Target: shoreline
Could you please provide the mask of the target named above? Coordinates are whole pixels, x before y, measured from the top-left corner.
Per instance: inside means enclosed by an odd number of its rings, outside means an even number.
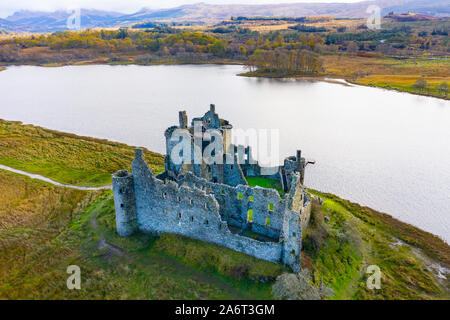
[[[331,194],[307,188],[313,202],[313,219],[305,234],[305,246],[302,250],[303,267],[310,269],[314,286],[324,283],[334,289],[333,299],[415,299],[448,299],[450,295],[450,246],[440,237],[387,214]],[[134,238],[123,239],[117,236],[115,225],[114,203],[112,197],[112,190],[93,191],[89,190],[74,190],[69,186],[74,186],[77,178],[79,185],[87,185],[91,175],[105,174],[110,180],[111,173],[120,168],[127,168],[134,155],[133,146],[68,133],[56,132],[49,129],[0,120],[3,132],[1,142],[8,147],[12,135],[19,152],[7,147],[0,160],[11,170],[4,170],[4,166],[0,166],[0,173],[5,203],[17,204],[15,193],[26,199],[44,194],[43,202],[35,202],[30,212],[41,212],[47,201],[49,192],[55,201],[60,201],[59,207],[67,208],[68,204],[79,210],[81,202],[84,206],[76,213],[93,226],[102,225],[102,232],[107,230],[108,234],[100,233],[75,233],[72,241],[85,241],[84,235],[91,240],[92,248],[105,247],[118,248],[120,255],[135,256],[135,242],[130,243]],[[258,275],[272,275],[279,267],[203,242],[168,234],[162,237],[159,244],[165,251],[189,266],[195,265],[197,259],[189,254],[178,255],[183,242],[202,251],[206,261],[218,261],[216,251],[234,258],[237,254],[240,264],[245,263]],[[368,265],[378,265],[383,274],[383,290],[374,292],[361,287],[363,271]],[[147,150],[145,154],[146,161],[151,169],[163,168],[163,155],[153,153]],[[55,181],[64,180],[68,186],[54,187],[46,178]],[[50,215],[58,219],[68,212],[57,210]],[[78,221],[67,224],[67,229],[73,231],[75,226],[83,226]],[[70,200],[78,196],[85,197],[79,202]],[[111,182],[102,179],[102,186]],[[248,282],[244,280],[246,284],[244,291],[248,292]],[[35,150],[43,150],[36,157]],[[98,163],[100,157],[107,162]],[[21,220],[13,226],[20,227]],[[29,243],[36,243],[33,237]],[[260,284],[252,282],[259,289]],[[88,204],[84,199],[90,199]],[[55,157],[58,161],[55,166]]]
[[[0,170],[8,171],[17,174],[23,175],[55,185],[69,188],[89,191],[94,190],[110,189],[111,188],[110,184],[93,185],[89,186],[81,184],[68,183],[64,181],[58,181],[58,179],[54,177],[47,177],[44,170],[33,170],[36,172],[30,172],[26,168],[20,167],[14,168],[14,163],[8,164],[0,164]],[[46,132],[54,134],[57,136],[67,137],[72,139],[89,141],[110,146],[119,146],[122,148],[127,148],[134,149],[134,147],[121,142],[112,141],[105,139],[79,135],[71,133],[54,130],[31,124],[24,124],[20,121],[11,121],[0,119],[0,123],[2,121],[9,123],[14,123],[20,126],[37,128]],[[306,187],[309,192],[314,192],[337,197],[342,200],[359,206],[362,208],[366,208],[383,216],[389,217],[391,219],[430,235],[437,238],[446,244],[449,245],[442,237],[406,222],[402,221],[391,215],[371,208],[365,205],[345,199],[330,193],[325,192],[320,190],[316,190]],[[163,155],[149,151],[152,154],[163,157]]]
[[[235,76],[287,80],[292,79],[296,80],[317,81],[339,84],[346,86],[357,85],[367,87],[377,88],[420,96],[430,97],[440,99],[446,101],[450,100],[450,97],[440,96],[424,92],[423,93],[410,91],[384,85],[366,84],[341,76],[333,74],[307,75],[303,76],[299,75],[286,76],[282,76],[261,73],[255,72],[243,72]],[[125,62],[109,62],[104,59],[99,59],[97,60],[85,60],[68,63],[63,63],[35,64],[31,63],[19,64],[6,64],[0,65],[0,72],[6,70],[8,66],[14,66],[18,67],[23,66],[52,67],[79,66],[99,65],[120,66],[135,65],[135,66],[186,65],[244,65],[244,62],[225,60],[200,61],[196,62],[185,62],[173,60],[160,61],[142,64],[133,61]],[[345,82],[338,81],[336,80],[342,80]]]
[[[258,72],[243,72],[245,73],[238,74],[238,76],[260,78],[272,79],[289,80],[287,79],[303,80],[320,81],[332,83],[339,84],[347,86],[355,85],[374,88],[385,89],[385,90],[411,94],[413,95],[430,97],[435,98],[446,101],[450,100],[450,97],[446,97],[429,94],[425,93],[413,92],[406,90],[378,85],[371,85],[358,82],[355,80],[349,79],[345,77],[340,76],[331,74],[322,74],[315,76],[311,75],[303,76],[296,75],[288,76],[282,76],[263,74],[258,74]],[[335,81],[338,80],[342,80],[346,82]]]
[[[415,233],[420,235],[421,237],[432,238],[436,241],[441,242],[445,245],[450,245],[442,238],[435,234],[422,229],[418,227],[398,219],[389,214],[376,210],[364,205],[345,199],[333,194],[309,188],[306,188],[308,193],[319,196],[325,196],[335,198],[342,202],[351,206],[356,206],[373,214],[377,215],[380,219],[389,221],[389,224],[396,226],[396,228],[403,228],[411,230]],[[111,190],[113,185],[108,185],[97,187],[86,187],[64,184],[56,181],[44,176],[12,168],[4,165],[0,165],[0,171],[5,171],[24,176],[34,180],[38,180],[56,186],[71,189],[87,191],[92,191]],[[444,261],[444,269],[449,270],[450,268],[450,263]],[[443,273],[448,273],[447,270]]]

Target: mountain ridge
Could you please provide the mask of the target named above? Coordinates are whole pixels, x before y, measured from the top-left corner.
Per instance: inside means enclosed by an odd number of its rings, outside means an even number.
[[[393,10],[397,13],[412,12],[436,16],[450,16],[450,12],[446,0],[377,0],[375,1],[363,1],[355,3],[303,3],[285,4],[247,5],[231,4],[219,5],[203,3],[189,4],[176,7],[163,9],[143,8],[134,13],[126,14],[117,12],[87,9],[81,9],[81,25],[83,29],[99,27],[111,27],[124,26],[146,21],[161,21],[218,22],[228,19],[232,16],[282,16],[297,17],[317,15],[331,15],[336,18],[364,18],[370,16],[366,11],[370,5],[378,5],[382,10],[382,16]],[[50,32],[67,30],[67,20],[74,12],[60,10],[51,12],[20,10],[4,19],[0,19],[0,28],[18,32]]]

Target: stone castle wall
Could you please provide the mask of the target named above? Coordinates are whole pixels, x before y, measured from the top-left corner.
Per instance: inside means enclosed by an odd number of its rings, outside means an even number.
[[[281,199],[280,195],[276,190],[257,187],[252,187],[245,185],[241,185],[234,187],[223,184],[218,184],[212,183],[188,173],[179,182],[205,190],[209,193],[213,194],[219,204],[222,217],[227,221],[229,225],[241,228],[245,228],[250,227],[252,231],[274,239],[279,239],[282,226],[283,216],[286,206],[285,200]],[[249,210],[252,210],[252,214],[253,220],[251,224],[248,223]]]
[[[196,187],[180,186],[172,181],[163,182],[155,177],[143,159],[139,152],[132,164],[133,169],[138,229],[144,232],[153,234],[170,233],[178,234],[212,243],[251,255],[258,258],[274,262],[281,262],[282,245],[279,241],[275,242],[263,242],[231,233],[226,221],[222,220],[218,203],[212,194]]]
[[[265,260],[290,265],[296,272],[299,268],[302,231],[306,227],[309,216],[309,199],[305,198],[305,193],[299,181],[299,176],[293,178],[291,191],[283,200],[276,190],[244,185],[232,186],[210,182],[188,171],[177,183],[167,179],[162,180],[155,177],[144,160],[142,150],[136,148],[136,156],[132,163],[133,175],[129,174],[125,171],[120,171],[113,176],[113,184],[116,212],[117,230],[120,235],[127,236],[139,230],[151,234],[173,233],[220,245]],[[230,226],[245,230],[250,230],[267,238],[262,241],[240,235],[230,231]]]

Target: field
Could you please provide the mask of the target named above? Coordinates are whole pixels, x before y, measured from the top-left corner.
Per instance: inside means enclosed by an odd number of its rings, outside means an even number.
[[[124,144],[86,137],[79,137],[75,135],[59,132],[29,125],[23,125],[19,122],[8,122],[0,119],[0,164],[32,173],[40,174],[59,182],[67,184],[86,186],[99,186],[111,184],[111,174],[120,169],[130,169],[130,164],[134,156],[134,148]],[[158,173],[164,170],[164,159],[162,155],[145,150],[145,155],[151,164],[151,169]]]
[[[355,56],[345,55],[328,54],[320,56],[323,64],[323,70],[315,76],[309,75],[288,75],[288,77],[298,78],[317,79],[334,78],[343,79],[355,84],[405,92],[421,95],[431,96],[444,99],[449,99],[447,94],[439,90],[438,86],[444,83],[450,83],[450,59],[446,58],[432,60],[428,60],[423,58],[407,59],[402,59],[388,58],[377,55],[366,56],[354,55]],[[262,73],[257,71],[243,73],[242,76],[270,77],[285,77],[285,75],[277,75]],[[427,88],[421,89],[415,87],[416,82],[421,78],[425,80],[427,84]]]
[[[264,188],[271,188],[276,189],[279,193],[281,197],[284,197],[284,191],[281,186],[281,183],[274,180],[267,179],[258,177],[246,177],[247,181],[250,186],[258,186]]]
[[[437,89],[440,84],[450,82],[450,59],[441,59],[429,60],[421,58],[413,59],[398,59],[378,57],[368,57],[336,55],[327,55],[322,57],[323,61],[324,75],[334,77],[344,78],[351,82],[362,85],[379,87],[387,89],[392,89],[416,94],[427,95],[442,98],[449,98]],[[423,78],[429,84],[429,88],[423,90],[413,87],[419,78]]]
[[[382,20],[381,29],[368,30],[365,19],[333,19],[329,17],[309,17],[302,20],[251,18],[239,20],[229,20],[216,24],[120,30],[112,28],[103,29],[99,28],[78,32],[65,32],[48,34],[18,35],[14,38],[0,39],[0,62],[1,66],[18,65],[39,65],[51,67],[66,65],[91,64],[129,64],[148,65],[171,64],[245,64],[252,70],[246,76],[273,77],[293,77],[340,78],[358,84],[448,99],[448,86],[450,72],[448,27],[450,22],[444,19],[429,21],[398,22],[391,18]]]
[[[276,277],[283,269],[278,265],[258,260],[233,251],[193,240],[171,235],[164,235],[160,238],[139,235],[129,238],[120,238],[115,232],[114,209],[111,191],[97,192],[75,191],[53,186],[0,170],[0,187],[1,193],[0,210],[1,214],[0,235],[0,299],[266,299],[270,298],[271,284],[250,280],[249,277]],[[68,290],[66,286],[66,268],[70,265],[79,265],[82,273],[82,290]]]
[[[0,298],[11,299],[270,299],[273,279],[286,270],[279,265],[263,261],[217,246],[173,235],[155,237],[139,234],[126,238],[119,237],[115,231],[114,208],[111,191],[81,191],[58,187],[0,170]],[[436,266],[450,268],[450,248],[439,238],[383,214],[328,194],[310,190],[313,195],[320,196],[324,201],[323,206],[315,199],[310,228],[305,235],[302,265],[311,271],[313,284],[323,283],[335,291],[329,299],[414,299],[449,298],[450,282],[438,277]],[[108,182],[109,172],[128,166],[132,156],[132,147],[100,140],[76,136],[12,122],[2,121],[0,141],[2,153],[2,162],[18,169],[33,169],[35,173],[45,175],[52,172],[48,167],[58,168],[59,172],[53,176],[64,182],[76,181],[79,185],[93,183],[91,177],[80,174],[80,168],[91,174],[98,170],[96,183]],[[377,264],[382,270],[382,290],[367,290],[365,269],[370,264]],[[68,290],[66,286],[68,265],[79,265],[82,272],[82,290]],[[147,151],[144,155],[152,168],[162,170],[162,156]],[[104,152],[108,155],[102,164],[108,168],[97,167],[94,158]],[[255,185],[271,186],[273,181],[250,181]],[[15,152],[11,146],[16,146],[21,152]],[[58,154],[65,158],[56,159]]]
[[[319,196],[324,200],[322,206],[315,202],[312,217],[311,226],[304,241],[303,266],[310,268],[314,281],[318,283],[323,282],[329,284],[336,294],[331,298],[338,299],[450,299],[450,279],[440,278],[438,267],[450,268],[450,247],[436,236],[396,220],[390,216],[342,199],[334,195],[321,193],[313,190],[309,191],[314,195]],[[366,270],[369,265],[375,265],[380,268],[382,275],[380,290],[369,290],[365,284],[367,277]]]

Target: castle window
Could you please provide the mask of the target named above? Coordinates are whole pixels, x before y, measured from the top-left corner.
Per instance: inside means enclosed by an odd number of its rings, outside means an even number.
[[[268,206],[268,210],[270,211],[274,211],[274,204],[273,203],[269,203]]]
[[[190,219],[191,221],[192,223],[194,221],[194,217],[192,215]]]
[[[166,199],[166,194],[165,191],[162,195],[163,199]]]
[[[265,226],[267,229],[270,225],[270,221],[271,222],[269,217],[268,216],[265,220]]]
[[[124,189],[122,188],[120,188],[119,191],[120,194],[123,194],[124,193]]]
[[[177,197],[178,202],[181,202],[181,198],[179,197]]]
[[[178,216],[178,220],[181,220],[181,213],[179,211]]]
[[[233,170],[233,165],[231,165],[230,168],[230,170]]]
[[[208,225],[209,223],[209,221],[207,220],[205,220],[205,225]]]
[[[206,201],[204,205],[205,209],[208,209]]]
[[[294,231],[292,235],[294,236],[292,237],[296,237],[296,233]]]
[[[222,189],[220,192],[220,194],[224,195],[225,193],[226,192]]]
[[[250,196],[249,197],[249,201],[252,202],[254,201],[254,196],[252,195]]]
[[[253,223],[253,209],[249,209],[247,213],[247,222],[251,223],[252,221]]]
[[[241,200],[243,199],[243,194],[242,193],[238,193],[237,198]]]
[[[124,206],[123,202],[121,205],[120,203],[120,207],[123,208]]]
[[[193,199],[189,200],[189,203],[192,207],[193,203],[193,200],[191,200]]]

